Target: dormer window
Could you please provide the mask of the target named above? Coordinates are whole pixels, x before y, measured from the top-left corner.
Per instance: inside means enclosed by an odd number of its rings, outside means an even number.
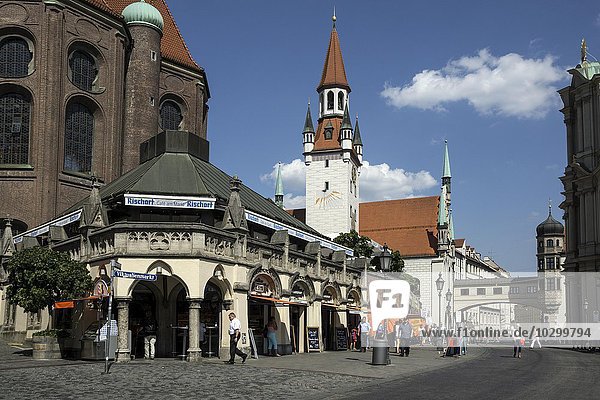
[[[326,129],[325,127],[324,135],[326,140],[331,140],[333,135],[333,127],[327,127]]]

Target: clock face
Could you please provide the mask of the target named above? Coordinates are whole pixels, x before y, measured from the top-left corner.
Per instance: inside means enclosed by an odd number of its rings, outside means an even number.
[[[329,191],[325,192],[318,192],[315,196],[315,204],[318,208],[323,209],[330,209],[338,206],[341,201],[342,196],[340,192],[336,191]]]

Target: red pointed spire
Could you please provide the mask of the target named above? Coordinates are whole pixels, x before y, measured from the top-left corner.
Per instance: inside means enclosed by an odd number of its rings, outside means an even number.
[[[330,37],[329,45],[325,60],[321,79],[316,91],[319,91],[325,87],[341,87],[346,89],[350,93],[350,88],[346,76],[338,35],[335,26],[335,19],[334,24]]]

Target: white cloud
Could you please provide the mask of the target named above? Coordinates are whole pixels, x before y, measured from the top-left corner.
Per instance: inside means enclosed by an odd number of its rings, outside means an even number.
[[[393,169],[386,163],[375,165],[371,165],[368,161],[364,161],[360,176],[361,201],[373,201],[413,197],[435,186],[437,182],[428,171],[410,172],[400,168]],[[282,163],[282,177],[285,195],[284,200],[285,207],[290,209],[297,208],[303,208],[305,204],[305,163],[298,158],[289,163]],[[262,182],[274,184],[277,174],[277,165],[274,165],[272,171],[259,177]]]
[[[428,171],[410,172],[400,168],[393,169],[386,163],[376,165],[372,165],[366,160],[361,170],[360,181],[360,193],[361,201],[373,201],[413,197],[418,193],[434,187],[437,183],[436,181]]]
[[[555,64],[555,58],[549,55],[542,58],[525,58],[519,54],[511,53],[498,57],[491,54],[488,49],[482,49],[473,57],[465,56],[456,60],[451,60],[444,68],[437,70],[424,70],[413,77],[411,83],[403,86],[392,86],[387,82],[381,94],[390,105],[398,108],[415,107],[420,109],[442,111],[446,103],[466,101],[482,114],[493,114],[523,118],[540,118],[557,105],[556,85],[568,77],[563,68]]]

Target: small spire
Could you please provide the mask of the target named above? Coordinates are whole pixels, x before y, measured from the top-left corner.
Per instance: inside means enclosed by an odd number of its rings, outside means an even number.
[[[350,119],[348,107],[348,103],[346,103],[344,110],[343,118],[342,122],[341,129],[352,129],[352,127]]]
[[[284,195],[282,178],[281,173],[281,162],[279,162],[278,165],[276,182],[275,195],[275,203],[281,208],[283,208],[283,199]]]
[[[310,109],[310,101],[309,101],[306,115],[304,128],[303,133],[315,133],[311,114]]]
[[[354,132],[353,145],[358,145],[362,146],[363,145],[360,133],[358,117],[358,113],[357,112],[356,116]]]
[[[448,146],[448,142],[449,141],[445,140],[445,145],[444,162],[442,178],[451,178],[450,163],[449,159]]]
[[[581,45],[581,63],[587,61],[587,46],[585,38],[582,38]]]
[[[446,197],[446,193],[445,188],[442,188],[442,191],[440,197],[438,216],[438,226],[442,226],[447,224],[447,218]]]

